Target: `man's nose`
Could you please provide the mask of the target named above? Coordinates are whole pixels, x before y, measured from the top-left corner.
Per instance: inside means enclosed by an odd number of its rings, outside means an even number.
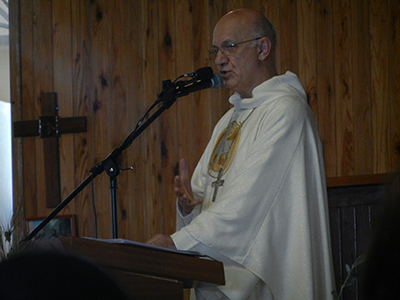
[[[215,63],[218,66],[223,66],[227,64],[229,60],[229,59],[225,53],[219,49],[217,53],[216,52]]]

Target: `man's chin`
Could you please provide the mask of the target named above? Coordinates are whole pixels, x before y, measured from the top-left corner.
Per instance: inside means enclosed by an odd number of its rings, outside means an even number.
[[[224,78],[224,86],[229,89],[234,89],[234,88],[236,85],[232,79],[233,78]]]

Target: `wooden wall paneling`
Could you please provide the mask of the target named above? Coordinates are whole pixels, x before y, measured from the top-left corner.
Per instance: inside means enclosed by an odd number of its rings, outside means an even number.
[[[230,1],[226,1],[226,13],[233,10],[238,9],[245,7],[249,7],[249,5],[247,2],[245,6],[243,0],[228,0]]]
[[[135,3],[128,1],[123,1],[118,5],[114,5],[108,8],[113,21],[112,22],[111,33],[112,47],[109,54],[111,58],[112,64],[111,93],[107,108],[111,114],[112,126],[108,126],[110,136],[114,137],[110,144],[113,149],[119,147],[131,131],[129,119],[133,116],[129,112],[130,100],[127,96],[128,92],[132,88],[129,84],[130,73],[133,72],[131,62],[134,61],[133,57],[140,57],[140,51],[136,48],[130,48],[130,31],[128,19],[134,18],[132,10],[136,10]],[[116,195],[117,229],[118,237],[125,237],[129,227],[127,215],[129,204],[129,173],[125,172],[121,172],[116,180]],[[128,167],[128,162],[129,152],[134,149],[127,149],[121,154],[119,165],[121,169]],[[111,194],[107,199],[111,206]],[[119,17],[115,21],[115,15]]]
[[[111,4],[104,0],[64,3],[53,1],[21,1],[21,115],[20,120],[37,119],[40,115],[38,100],[41,92],[55,91],[59,94],[60,116],[88,116],[88,133],[61,136],[63,197],[67,195],[89,175],[89,170],[121,143],[161,90],[161,80],[174,79],[179,75],[214,63],[207,58],[206,51],[212,43],[213,28],[220,17],[230,10],[244,5],[262,9],[275,25],[278,33],[278,65],[281,73],[288,69],[297,73],[311,96],[311,104],[317,119],[325,150],[326,168],[328,177],[373,174],[389,172],[400,159],[393,146],[399,146],[399,88],[398,59],[399,6],[396,1],[306,1],[253,1],[249,3],[244,1],[116,1]],[[181,99],[158,120],[124,153],[122,167],[134,164],[135,170],[118,176],[118,189],[121,235],[135,240],[144,241],[155,233],[173,231],[175,212],[172,180],[179,156],[187,156],[192,170],[209,139],[213,126],[230,106],[227,100],[230,93],[226,88],[216,90],[206,90]],[[42,168],[43,158],[40,138],[24,138],[21,143],[23,170],[23,193],[27,217],[49,214],[42,199],[44,187]],[[95,179],[94,196],[97,210],[100,237],[110,237],[111,226],[109,179],[105,173]],[[94,235],[92,193],[89,185],[65,211],[78,214],[80,235]]]
[[[254,1],[250,2],[250,3],[246,1],[246,6],[250,7],[251,8],[259,11],[260,12],[264,13],[264,7],[266,2],[271,2],[267,0],[263,0],[261,1]],[[266,15],[266,16],[269,20],[268,15]]]
[[[369,5],[368,1],[358,1],[357,5],[350,5],[352,19],[351,34],[351,53],[353,54],[351,62],[352,80],[353,117],[354,131],[354,174],[373,174],[373,148],[371,114],[371,98],[370,81],[371,83],[369,40]]]
[[[167,3],[160,1],[159,6],[160,25],[163,24],[159,29],[163,39],[162,48],[160,48],[160,63],[161,67],[160,74],[164,75],[163,79],[171,79],[172,82],[181,74],[180,72],[186,73],[192,71],[182,71],[187,69],[194,64],[185,65],[192,59],[192,53],[186,50],[184,54],[178,46],[185,44],[185,40],[191,44],[192,38],[187,34],[191,34],[192,22],[191,14],[188,14],[188,8],[185,9],[184,16],[182,15],[183,11],[179,11],[184,3],[177,1],[171,1]],[[176,165],[179,159],[178,146],[179,148],[178,129],[179,126],[177,121],[180,117],[180,105],[184,105],[192,96],[178,99],[169,110],[165,112],[161,119],[161,146],[160,144],[162,173],[161,182],[162,180],[161,191],[164,196],[157,200],[157,206],[159,217],[158,232],[170,234],[174,231],[175,225],[175,210],[171,207],[175,207],[173,185],[173,179],[176,172]],[[180,27],[184,22],[188,31]],[[188,18],[179,25],[179,21],[187,17]],[[184,61],[184,65],[180,67],[180,61]],[[173,212],[173,216],[169,216],[167,212]],[[170,223],[173,219],[173,225]]]
[[[74,190],[90,175],[89,171],[94,165],[93,145],[94,139],[92,135],[92,131],[95,126],[93,115],[94,83],[92,68],[92,45],[90,29],[91,27],[91,15],[90,4],[85,1],[71,1],[72,28],[71,32],[72,36],[71,42],[72,46],[72,73],[73,81],[72,92],[73,90],[72,98],[74,115],[82,115],[87,116],[88,122],[88,132],[74,135],[74,150],[75,156],[73,170],[74,168],[74,186],[70,193]],[[91,182],[68,206],[73,207],[77,217],[78,235],[83,236],[96,237],[93,206],[93,198],[97,195],[96,190],[93,196],[92,192],[95,182]]]
[[[148,220],[148,238],[157,233],[166,233],[166,218],[165,211],[169,203],[163,200],[170,195],[174,195],[170,183],[174,173],[174,169],[177,159],[177,126],[176,122],[177,114],[177,105],[176,103],[166,111],[162,115],[156,122],[159,123],[159,131],[155,134],[160,135],[158,143],[153,145],[154,157],[154,163],[159,171],[158,177],[158,181],[152,188],[157,189],[159,194],[154,195],[155,197],[148,202],[147,210],[149,218]],[[158,49],[159,68],[158,73],[160,76],[159,86],[157,90],[161,93],[162,87],[161,81],[170,79],[172,81],[177,77],[176,66],[176,54],[177,32],[175,27],[176,11],[175,2],[171,1],[167,2],[158,1],[158,24],[156,28],[159,32]]]
[[[127,75],[125,68],[127,64],[128,57],[123,46],[123,42],[126,38],[127,27],[122,12],[129,10],[129,2],[122,2],[117,5],[111,5],[106,8],[111,17],[110,20],[112,23],[110,30],[111,46],[109,51],[110,75],[110,86],[111,84],[110,95],[106,105],[109,112],[108,130],[111,138],[109,142],[111,151],[119,146],[128,134],[128,121],[126,91],[127,87],[124,80]],[[127,181],[126,174],[120,174],[117,179],[116,200],[117,198],[116,208],[117,214],[118,236],[122,235],[121,220],[124,215],[127,192]],[[109,198],[105,197],[105,201],[111,208],[111,196],[109,190]],[[121,157],[121,163],[126,161],[127,152],[125,150]],[[107,179],[110,184],[110,178],[107,174]],[[120,16],[116,20],[115,16]],[[124,166],[120,165],[121,169]]]
[[[129,1],[123,3],[119,11],[114,13],[121,15],[121,28],[116,28],[116,31],[121,30],[120,45],[120,54],[117,54],[118,60],[117,68],[120,70],[117,74],[121,73],[119,81],[121,81],[119,91],[115,96],[123,101],[121,108],[123,111],[123,116],[122,120],[115,114],[115,120],[117,127],[119,122],[124,122],[123,131],[117,146],[127,137],[134,128],[134,123],[130,120],[133,118],[139,119],[138,115],[132,114],[134,105],[132,102],[133,95],[139,95],[141,83],[140,78],[142,74],[141,65],[141,39],[137,37],[143,36],[140,25],[141,23],[140,13],[141,9],[141,2]],[[122,172],[118,177],[118,191],[117,196],[119,201],[118,203],[119,237],[129,236],[131,228],[131,218],[130,213],[134,204],[131,200],[132,190],[131,184],[134,173],[130,171]],[[123,157],[124,158],[121,164],[121,168],[127,168],[133,164],[130,154],[140,152],[140,145],[135,141],[131,148],[125,150]],[[129,20],[135,20],[135,24]]]
[[[341,0],[343,1],[333,1],[334,13],[334,38],[335,84],[336,106],[336,130],[337,176],[343,176],[354,175],[354,128],[353,119],[352,76],[351,63],[353,56],[351,49],[351,30],[352,22],[350,5],[355,5],[354,1]]]
[[[389,121],[388,117],[389,113],[388,101],[389,97],[388,90],[389,92],[388,79],[388,46],[387,35],[388,27],[387,8],[386,1],[370,1],[370,15],[371,57],[371,88],[372,104],[373,132],[374,161],[374,173],[385,173],[390,167],[390,158],[392,153],[389,148],[390,138]]]
[[[189,165],[193,165],[196,157],[196,131],[197,123],[202,121],[197,118],[196,109],[195,96],[199,97],[201,92],[191,94],[182,98],[178,98],[175,104],[177,113],[175,122],[172,118],[171,121],[176,123],[177,135],[177,143],[175,148],[170,150],[174,152],[174,155],[178,160],[174,163],[177,164],[180,158],[185,158]],[[194,44],[195,39],[194,34],[195,26],[193,16],[193,12],[194,8],[189,1],[181,1],[175,0],[176,14],[181,17],[175,18],[176,42],[176,74],[174,77],[196,70],[205,66],[194,66],[194,57],[195,53]],[[174,208],[171,213],[175,211],[174,192],[166,196],[166,202],[169,204],[173,203],[174,205],[169,205],[167,209]],[[173,178],[167,178],[165,184],[173,186]],[[171,228],[168,228],[169,231],[174,231],[175,225]]]
[[[56,5],[52,5],[53,49],[54,63],[53,67],[54,79],[54,91],[48,91],[57,93],[58,107],[59,107],[58,116],[62,118],[74,116],[73,103],[74,102],[72,88],[73,82],[72,69],[73,65],[72,58],[72,34],[71,3],[62,1]],[[60,155],[60,172],[61,194],[61,201],[67,197],[74,188],[74,135],[70,134],[66,134],[59,139]],[[73,214],[72,206],[67,206],[62,213],[69,214]]]
[[[244,6],[243,4],[243,7],[248,7],[255,10],[262,12],[263,12],[263,7],[264,1],[253,1],[251,2],[246,2]]]
[[[127,131],[122,139],[125,139],[135,128],[136,124],[144,112],[142,108],[143,102],[147,103],[143,96],[143,78],[144,74],[143,69],[143,46],[146,35],[142,25],[143,21],[142,6],[142,1],[127,1],[121,12],[121,16],[125,34],[121,41],[123,50],[121,56],[124,61],[122,67],[124,78],[123,82],[126,89],[126,113]],[[126,188],[124,194],[118,190],[117,194],[119,199],[123,201],[119,208],[120,216],[119,230],[121,238],[125,238],[133,240],[137,238],[136,233],[144,234],[144,188],[146,185],[144,181],[142,162],[144,137],[140,135],[125,152],[121,167],[126,168],[133,166],[133,170],[122,172],[118,179],[118,186]]]
[[[280,50],[280,69],[278,69],[278,73],[281,74],[290,71],[299,74],[299,60],[298,21],[297,3],[289,0],[282,0],[279,7],[280,21],[279,25],[277,25],[278,29],[278,38],[280,45],[279,52]]]
[[[331,1],[318,1],[316,5],[316,42],[317,86],[317,111],[315,115],[317,119],[320,138],[323,144],[326,177],[334,177],[337,175],[336,164],[336,134],[335,111],[335,78],[334,59],[333,18],[333,9]]]
[[[159,118],[142,134],[143,138],[139,141],[142,143],[143,158],[137,162],[141,172],[137,172],[138,177],[135,179],[137,183],[137,190],[135,190],[134,202],[138,211],[136,213],[137,219],[143,221],[143,230],[135,230],[135,234],[136,240],[143,242],[154,234],[153,223],[158,219],[153,217],[153,209],[160,209],[156,205],[162,196],[161,189],[161,166],[160,153],[161,137],[159,133],[161,127]],[[144,113],[156,99],[159,92],[161,92],[161,80],[160,69],[164,68],[164,64],[160,64],[160,60],[158,52],[162,44],[160,34],[158,29],[159,11],[157,1],[142,1],[142,33],[144,33],[142,47],[142,58],[144,62],[143,75],[143,93],[142,95],[143,101],[138,115],[142,116]],[[142,194],[138,192],[142,190]]]
[[[90,16],[92,47],[92,65],[95,97],[92,101],[94,126],[91,132],[93,136],[93,142],[92,146],[94,157],[93,165],[99,163],[107,157],[114,148],[116,133],[111,131],[115,128],[113,109],[111,111],[111,105],[113,94],[113,80],[115,69],[115,58],[113,55],[113,49],[118,47],[117,41],[112,38],[113,23],[118,21],[114,20],[113,7],[121,5],[119,2],[115,3],[111,3],[108,1],[96,1],[91,4],[90,11]],[[100,176],[96,177],[95,182],[96,201],[98,222],[98,227],[99,237],[104,238],[111,238],[112,235],[110,183],[110,178],[104,171]]]
[[[280,17],[279,2],[277,1],[266,1],[268,0],[262,2],[263,9],[261,10],[268,19],[274,26],[276,31],[277,37],[276,59],[276,64],[278,72],[279,73],[281,69],[282,71],[281,60],[281,49],[282,47],[280,33],[281,35],[280,22]]]
[[[180,20],[176,20],[176,27],[179,33],[177,43],[177,69],[178,75],[189,72],[208,66],[208,61],[204,59],[205,53],[204,45],[207,45],[207,31],[203,31],[206,25],[208,29],[207,19],[207,6],[206,1],[197,1],[184,4],[178,1],[176,4],[178,16],[183,14],[185,17]],[[179,158],[185,158],[190,166],[195,164],[199,158],[198,156],[199,140],[199,133],[198,128],[201,128],[206,121],[207,123],[207,118],[203,119],[204,111],[199,108],[199,104],[203,104],[205,100],[210,97],[207,90],[189,95],[189,97],[185,97],[178,99],[177,107],[178,111],[177,119],[178,127],[178,147],[176,150]],[[175,199],[172,194],[169,199]]]
[[[318,112],[317,91],[317,81],[316,74],[317,76],[316,53],[317,45],[316,36],[316,8],[315,1],[305,0],[297,2],[298,25],[296,30],[298,38],[298,43],[299,71],[298,76],[304,87],[308,98],[309,104],[314,114],[316,121],[318,117],[317,110]]]
[[[51,91],[53,90],[53,58],[52,19],[52,2],[46,1],[36,1],[33,5],[33,46],[34,90],[33,99],[29,99],[28,101],[35,101],[35,109],[36,119],[41,116],[40,101],[41,93]],[[37,187],[36,195],[37,199],[37,212],[38,216],[46,216],[49,210],[46,209],[45,201],[43,201],[45,198],[46,184],[53,184],[44,182],[45,175],[44,170],[44,162],[46,159],[44,151],[43,142],[42,138],[35,138],[36,144],[36,157],[33,159],[36,166],[35,178]],[[48,47],[44,47],[44,45],[48,45]]]
[[[192,117],[194,124],[194,131],[187,133],[194,135],[195,143],[191,149],[186,149],[187,153],[191,153],[191,161],[189,161],[189,167],[193,170],[208,143],[213,126],[212,122],[212,118],[210,110],[214,102],[223,102],[217,96],[220,89],[208,89],[194,94],[194,109]],[[192,3],[193,11],[193,49],[188,51],[193,51],[195,68],[196,69],[203,67],[209,66],[213,68],[214,72],[218,72],[214,62],[208,57],[208,50],[212,44],[213,24],[211,24],[211,6],[209,1],[204,0],[202,1],[195,1]],[[186,147],[184,143],[179,146],[182,147]]]
[[[130,68],[131,55],[134,57],[140,57],[140,52],[136,52],[135,49],[130,49],[124,45],[129,39],[127,23],[127,19],[133,16],[129,14],[132,3],[128,2],[122,2],[117,5],[106,6],[107,12],[110,16],[110,21],[112,24],[110,27],[110,35],[111,43],[109,51],[110,85],[110,94],[107,103],[107,109],[109,112],[108,128],[109,136],[113,138],[109,141],[111,151],[121,145],[130,132],[129,119],[131,116],[128,111],[129,103],[130,99],[127,99],[127,92],[130,87],[126,79],[131,71]],[[122,221],[126,219],[128,191],[129,190],[128,179],[129,174],[121,172],[117,179],[117,188],[116,193],[117,203],[117,214],[118,236],[124,235],[127,223]],[[129,149],[123,152],[119,164],[122,169],[124,165],[127,161]],[[104,198],[105,202],[111,207],[111,196],[109,191],[109,196]],[[109,182],[111,178],[106,174],[104,174]],[[115,20],[115,16],[120,16],[116,19]]]
[[[400,165],[400,71],[398,67],[400,64],[400,56],[398,55],[400,52],[400,6],[398,0],[389,1],[388,8],[389,15],[388,19],[389,23],[389,31],[388,35],[389,39],[389,51],[388,55],[389,61],[389,70],[388,74],[389,82],[390,115],[391,125],[390,123],[391,135],[390,149],[393,159],[390,167],[390,171],[399,171]]]
[[[178,75],[209,66],[209,61],[207,53],[208,48],[211,43],[209,37],[209,21],[208,12],[209,10],[208,1],[196,1],[192,3],[179,1],[176,2],[177,14],[184,17],[176,19],[177,39],[177,75]],[[179,99],[177,103],[177,130],[178,148],[173,151],[177,151],[178,159],[185,158],[189,167],[189,173],[191,175],[208,141],[210,129],[210,116],[209,111],[211,100],[211,90],[204,90]],[[170,207],[172,216],[175,216],[175,198],[173,193],[166,196],[166,201],[174,204]],[[167,230],[174,233],[175,230],[175,223]],[[178,160],[176,166],[176,172],[178,172]],[[173,182],[168,182],[169,186],[173,186]]]
[[[20,1],[20,11],[21,15],[20,19],[21,41],[21,116],[23,121],[37,118],[35,107],[34,94],[34,87],[33,80],[34,76],[33,59],[33,21],[32,17],[33,11],[33,3],[30,1]],[[23,184],[23,191],[22,196],[24,200],[25,216],[30,217],[37,215],[37,199],[36,195],[37,191],[36,182],[34,178],[34,175],[36,171],[36,164],[34,163],[36,155],[36,142],[34,137],[29,137],[22,140],[22,158],[23,172],[22,176]]]
[[[196,124],[194,95],[193,94],[177,99],[173,108],[166,111],[163,120],[163,125],[168,123],[168,127],[163,126],[163,143],[165,151],[162,154],[162,161],[164,173],[163,178],[163,194],[164,200],[162,204],[163,210],[162,209],[164,223],[162,230],[163,233],[172,234],[175,230],[175,217],[176,207],[173,181],[174,177],[177,173],[177,165],[180,157],[187,159],[189,163],[193,161],[193,154],[191,154],[196,145],[196,141],[194,133]],[[171,63],[171,72],[174,68],[175,74],[170,72],[170,77],[172,81],[180,75],[191,72],[195,70],[194,63],[193,42],[194,44],[193,27],[193,8],[189,1],[174,0],[173,8],[168,10],[172,11],[177,17],[167,16],[171,22],[169,28],[174,32],[171,36],[172,40],[172,46],[169,50],[171,61],[166,63]]]

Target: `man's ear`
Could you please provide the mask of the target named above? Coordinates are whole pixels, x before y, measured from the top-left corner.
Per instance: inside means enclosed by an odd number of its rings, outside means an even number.
[[[261,60],[265,60],[270,54],[272,50],[272,44],[269,38],[265,37],[263,37],[260,41],[259,58]]]

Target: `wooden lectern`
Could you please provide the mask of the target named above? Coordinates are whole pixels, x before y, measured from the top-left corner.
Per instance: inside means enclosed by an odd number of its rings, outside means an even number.
[[[225,285],[223,266],[221,262],[203,258],[193,254],[153,247],[138,243],[132,244],[110,243],[97,240],[72,237],[28,242],[35,249],[63,251],[76,255],[83,256],[106,269],[119,282],[121,286],[132,299],[166,299],[183,299],[183,290],[192,287],[197,282],[204,282],[219,285]]]

